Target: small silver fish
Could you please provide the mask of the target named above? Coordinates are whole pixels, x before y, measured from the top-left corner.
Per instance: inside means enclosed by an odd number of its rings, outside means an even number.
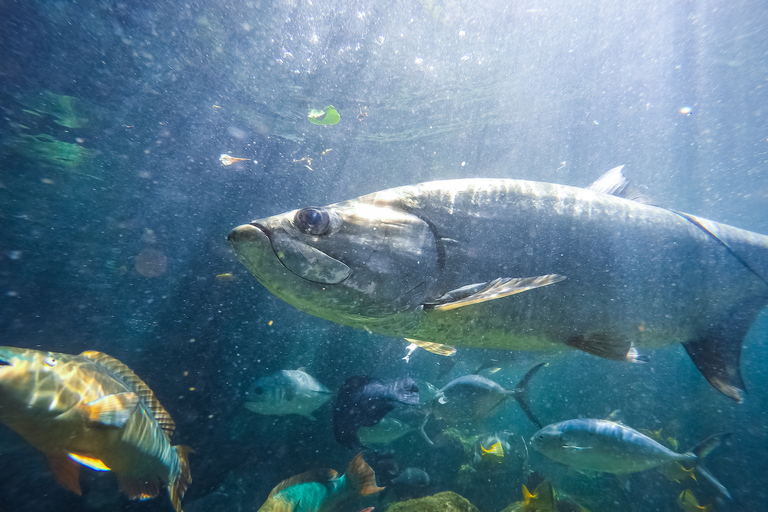
[[[314,420],[313,412],[332,398],[332,392],[310,375],[301,370],[282,370],[277,373],[260,378],[254,384],[248,394],[248,400],[244,405],[249,411],[264,415],[286,415],[295,414],[304,416]]]
[[[430,411],[437,419],[444,419],[452,422],[481,420],[486,418],[493,410],[510,397],[514,397],[531,421],[540,428],[541,425],[530,409],[527,402],[527,386],[530,379],[546,363],[542,363],[533,367],[521,380],[514,390],[507,390],[497,383],[487,378],[477,375],[467,375],[456,378],[444,387],[435,395],[430,404]]]
[[[593,419],[574,419],[546,426],[537,432],[531,440],[532,447],[551,459],[582,471],[611,473],[619,475],[628,474],[683,463],[693,464],[697,471],[714,485],[722,494],[731,499],[730,493],[701,465],[701,460],[722,443],[727,434],[719,434],[711,436],[686,453],[677,453],[639,432],[622,424],[607,420]]]

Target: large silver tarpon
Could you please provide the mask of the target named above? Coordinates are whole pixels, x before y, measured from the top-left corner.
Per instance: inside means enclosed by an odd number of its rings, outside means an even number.
[[[269,291],[308,314],[373,332],[432,343],[487,348],[555,350],[568,346],[607,358],[634,361],[643,360],[638,350],[681,342],[709,382],[732,399],[742,401],[744,385],[738,369],[742,340],[759,311],[768,303],[768,237],[631,199],[620,169],[614,169],[588,189],[522,180],[472,179],[437,181],[385,190],[329,206],[305,208],[238,226],[228,236],[240,260]]]

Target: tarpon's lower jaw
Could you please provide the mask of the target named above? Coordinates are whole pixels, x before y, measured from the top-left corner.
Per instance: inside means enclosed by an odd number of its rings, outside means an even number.
[[[285,269],[307,281],[323,284],[338,284],[348,278],[351,272],[351,268],[298,238],[292,236],[280,228],[270,230],[255,221],[250,224],[239,226],[228,235],[228,239],[233,245],[238,255],[243,261],[252,259],[254,256],[245,247],[247,243],[257,247],[260,252],[266,250],[267,245]],[[257,274],[253,260],[250,265],[246,265],[252,273]]]

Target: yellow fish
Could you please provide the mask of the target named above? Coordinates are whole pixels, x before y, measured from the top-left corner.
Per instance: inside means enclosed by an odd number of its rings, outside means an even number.
[[[709,505],[701,506],[690,489],[685,489],[687,490],[682,491],[678,498],[678,504],[680,508],[687,512],[711,512],[713,506]]]
[[[491,460],[501,462],[504,456],[504,451],[501,443],[502,442],[498,441],[488,449],[487,449],[481,445],[481,456],[483,460]]]
[[[177,512],[181,512],[181,500],[191,480],[187,456],[191,449],[185,446],[171,446],[170,437],[175,427],[174,422],[146,384],[121,362],[103,353],[92,351],[74,355],[0,346],[0,420],[47,456],[50,467],[59,483],[80,495],[79,470],[82,465],[98,471],[112,471],[117,477],[120,489],[130,498],[142,500],[156,497],[163,486],[167,486],[172,503]]]
[[[555,494],[551,484],[547,481],[542,481],[536,488],[532,494],[523,483],[522,487],[523,501],[514,503],[503,510],[502,512],[558,512],[555,499]]]

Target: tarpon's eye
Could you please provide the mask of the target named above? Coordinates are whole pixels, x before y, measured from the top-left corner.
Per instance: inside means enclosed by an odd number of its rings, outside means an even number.
[[[254,391],[256,395],[262,395],[263,393],[263,388],[261,387],[256,387]]]
[[[330,227],[330,219],[327,211],[318,208],[310,207],[299,210],[296,214],[294,221],[296,228],[306,234],[317,236],[323,235],[327,233]]]
[[[55,366],[56,362],[56,360],[54,356],[50,353],[48,353],[48,354],[44,359],[43,361],[45,365],[51,367]]]

